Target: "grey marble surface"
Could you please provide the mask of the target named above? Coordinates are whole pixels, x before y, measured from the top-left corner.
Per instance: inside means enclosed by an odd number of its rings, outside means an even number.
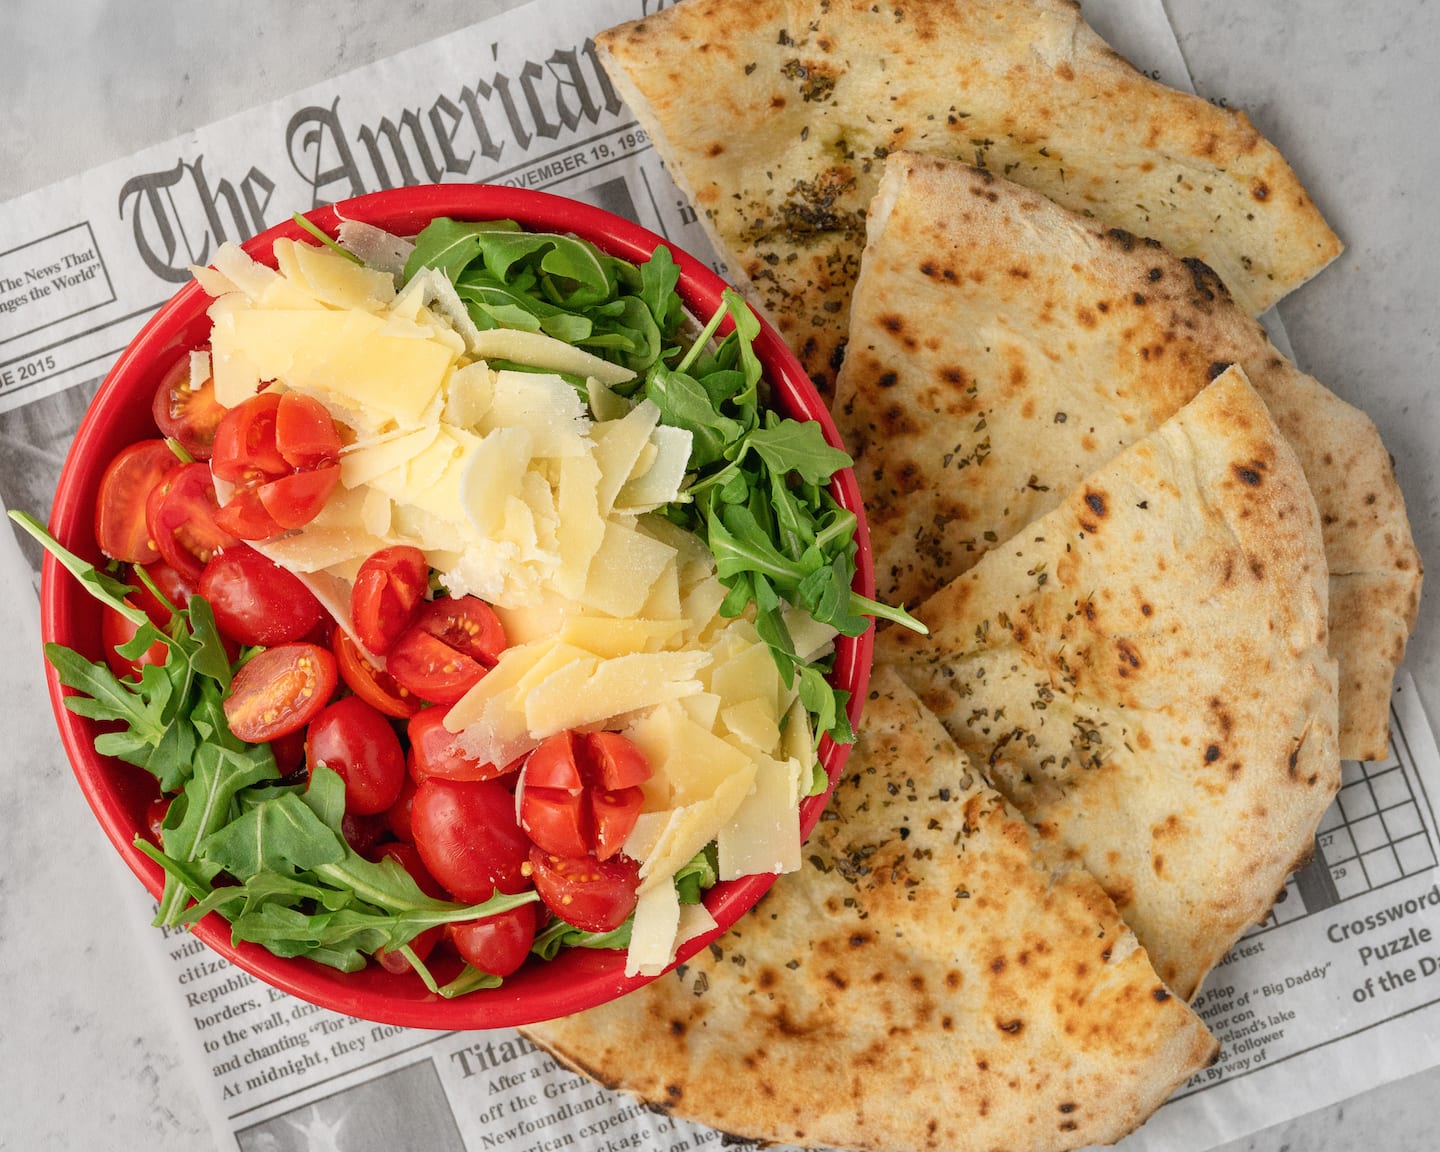
[[[1432,573],[1440,568],[1440,143],[1433,121],[1440,108],[1440,4],[1427,0],[1165,0],[1200,93],[1246,108],[1260,129],[1284,151],[1349,249],[1341,261],[1281,305],[1301,365],[1373,416],[1393,453],[1423,557]],[[10,822],[0,841],[0,1148],[197,1150],[211,1147],[192,1073],[178,1063],[160,989],[116,908],[131,877],[118,865],[75,788],[49,724],[37,656],[0,668],[0,745],[8,749],[0,781],[0,807]],[[0,201],[25,193],[512,7],[510,0],[213,0],[205,5],[168,0],[2,0],[0,27]],[[1440,1097],[1440,1070],[1432,1070],[1229,1145],[1225,1152],[1326,1152],[1383,1147],[1389,1152],[1433,1152],[1440,1144],[1433,1102]],[[1430,717],[1440,719],[1440,596],[1426,601],[1409,657]],[[6,651],[37,652],[33,613],[9,607],[0,625],[20,641]],[[16,604],[31,594],[19,557],[2,550],[0,576]]]

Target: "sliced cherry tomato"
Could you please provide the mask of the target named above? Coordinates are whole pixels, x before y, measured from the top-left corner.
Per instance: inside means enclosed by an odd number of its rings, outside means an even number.
[[[148,565],[160,559],[146,516],[147,500],[162,478],[180,466],[180,461],[162,439],[150,439],[129,445],[110,463],[102,477],[98,491],[95,518],[95,539],[102,552],[115,559]]]
[[[423,699],[446,705],[455,703],[497,662],[506,645],[503,629],[492,608],[477,598],[469,596],[457,598],[445,597],[422,605],[415,622],[397,640],[387,658],[387,668],[397,681]]]
[[[410,718],[421,710],[421,701],[407,690],[401,687],[388,673],[371,662],[342,628],[334,628],[331,644],[342,680],[357,696],[388,716],[400,719]]]
[[[198,583],[204,567],[217,551],[236,542],[236,538],[217,524],[215,517],[218,505],[209,469],[204,463],[192,463],[166,475],[161,485],[155,490],[147,509],[151,537],[163,559],[185,577]]]
[[[258,487],[238,488],[226,503],[217,510],[215,516],[216,524],[236,538],[244,540],[266,540],[280,534],[284,531],[265,508]]]
[[[197,388],[191,388],[190,356],[183,354],[161,381],[154,395],[152,406],[153,419],[164,436],[176,439],[195,460],[206,460],[210,458],[217,427],[227,410],[216,401],[213,376]]]
[[[353,586],[351,604],[358,639],[373,653],[383,656],[412,622],[428,590],[429,570],[424,553],[414,546],[397,545],[377,551],[362,563]]]
[[[324,617],[324,609],[309,590],[297,577],[246,545],[237,543],[216,554],[205,567],[200,577],[199,592],[209,602],[221,631],[243,644],[268,646],[304,639]]]
[[[497,781],[459,782],[430,777],[418,785],[410,812],[415,845],[431,874],[458,900],[476,903],[490,898],[496,890],[510,895],[530,888],[524,869],[531,843],[516,823],[514,797]]]
[[[291,471],[289,465],[280,454],[276,441],[276,416],[281,398],[274,392],[265,392],[246,400],[227,411],[218,426],[214,440],[211,467],[217,477],[238,484],[249,484],[263,478],[273,478]]]
[[[261,484],[257,490],[261,505],[274,521],[284,529],[300,528],[311,522],[320,512],[339,481],[339,469],[332,466],[310,471],[296,472]]]
[[[652,770],[643,752],[628,738],[617,732],[597,732],[587,734],[584,738],[594,770],[593,783],[606,791],[641,785],[651,777]]]
[[[387,669],[397,682],[421,699],[443,705],[454,704],[485,675],[486,668],[451,648],[439,639],[417,628],[412,628],[403,634],[387,657]]]
[[[532,903],[474,921],[449,925],[449,936],[456,949],[467,962],[479,970],[501,977],[509,976],[519,969],[528,957],[536,934],[537,922],[536,905]]]
[[[423,893],[435,899],[447,899],[447,894],[425,867],[412,844],[391,842],[386,844],[377,851],[367,854],[373,860],[393,859],[403,867]],[[409,942],[409,947],[422,962],[426,959],[445,932],[444,926],[436,926],[420,933]],[[412,966],[403,953],[382,948],[375,952],[376,959],[385,970],[398,975],[411,971]]]
[[[224,703],[224,710],[232,732],[245,742],[259,743],[289,734],[309,723],[324,707],[335,690],[337,675],[335,660],[328,650],[309,643],[294,643],[266,649],[247,662],[235,675],[230,692]]]
[[[321,763],[337,772],[345,781],[346,812],[359,816],[379,814],[391,807],[398,798],[405,773],[404,753],[389,720],[380,712],[356,696],[343,698],[325,707],[310,723],[306,739],[307,765],[312,775]]]
[[[559,856],[583,856],[591,852],[594,841],[594,827],[586,797],[583,792],[533,786],[527,779],[520,801],[520,826],[537,847]]]
[[[636,906],[640,867],[635,860],[623,855],[601,862],[590,856],[564,857],[546,853],[537,846],[531,848],[529,856],[534,884],[543,902],[556,916],[582,930],[593,932],[608,932],[620,926]]]
[[[334,423],[326,407],[317,400],[295,393],[281,394],[275,413],[275,434],[277,450],[292,470],[310,470],[329,466],[337,461],[343,444]]]
[[[620,789],[590,792],[588,796],[593,827],[593,850],[597,860],[606,861],[619,854],[636,823],[644,802],[644,793],[637,785]]]
[[[430,776],[459,781],[491,780],[510,774],[518,769],[518,763],[500,767],[465,756],[456,745],[456,735],[444,728],[444,719],[448,709],[443,707],[421,709],[409,722],[407,733],[411,749],[411,772],[417,783]]]
[[[577,793],[584,787],[576,746],[576,734],[569,730],[548,737],[531,752],[526,762],[525,779],[527,789],[533,787],[564,790]]]

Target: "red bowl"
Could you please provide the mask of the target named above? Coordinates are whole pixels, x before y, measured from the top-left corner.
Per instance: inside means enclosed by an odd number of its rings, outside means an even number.
[[[607,1001],[649,982],[624,976],[624,952],[573,949],[551,962],[529,965],[498,988],[447,1000],[429,992],[414,974],[392,975],[376,965],[349,975],[308,960],[279,958],[254,943],[232,944],[228,922],[211,913],[194,930],[209,947],[268,984],[328,1009],[381,1023],[450,1030],[510,1026],[563,1016]],[[94,563],[102,560],[94,538],[94,512],[100,478],[107,464],[126,444],[155,435],[150,401],[161,378],[179,358],[209,339],[208,296],[192,282],[157,312],[117,360],[86,413],[64,467],[55,499],[51,531],[65,546]],[[513,219],[529,230],[574,233],[616,256],[643,262],[665,239],[623,218],[578,202],[541,192],[480,185],[440,185],[380,192],[312,212],[308,219],[333,235],[341,219],[365,221],[394,233],[412,236],[433,218],[445,216],[466,220]],[[163,871],[132,843],[147,827],[146,808],[158,794],[154,779],[138,768],[98,754],[93,744],[102,727],[63,708],[66,691],[47,665],[49,690],[60,733],[82,790],[105,832],[129,867],[157,899],[163,889]],[[93,660],[101,660],[99,604],[47,555],[42,574],[43,638],[72,648]],[[819,422],[829,443],[840,446],[838,434],[810,379],[773,327],[763,321],[755,349],[773,387],[774,402],[786,415]],[[832,680],[850,693],[849,718],[856,724],[866,695],[872,652],[872,634],[839,639]],[[704,264],[669,245],[680,268],[679,292],[692,315],[707,317],[719,307],[725,283]],[[716,885],[705,902],[723,931],[759,900],[775,877],[758,875]],[[858,565],[855,590],[874,595],[867,526],[856,481],[848,468],[831,482],[834,499],[857,515]],[[306,239],[306,233],[291,221],[266,231],[243,246],[252,257],[273,266],[272,243],[279,238]],[[834,789],[849,750],[825,739],[819,753]],[[808,836],[830,795],[828,791],[802,803],[802,833]],[[681,950],[681,961],[707,944],[718,932],[692,941]]]

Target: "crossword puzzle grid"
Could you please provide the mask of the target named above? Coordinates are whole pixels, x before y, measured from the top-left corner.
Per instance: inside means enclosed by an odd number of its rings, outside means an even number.
[[[1342,785],[1337,800],[1324,816],[1317,831],[1315,857],[1306,868],[1291,878],[1269,917],[1250,932],[1258,933],[1435,867],[1436,854],[1407,775],[1396,759],[1366,763],[1342,761]]]

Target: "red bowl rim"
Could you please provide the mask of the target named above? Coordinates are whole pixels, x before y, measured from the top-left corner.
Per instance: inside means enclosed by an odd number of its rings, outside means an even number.
[[[228,921],[212,913],[195,926],[194,933],[216,952],[268,984],[321,1007],[379,1023],[431,1029],[483,1029],[518,1025],[567,1015],[607,1001],[650,982],[653,977],[624,977],[623,952],[572,951],[541,969],[528,969],[497,988],[448,1000],[427,992],[415,976],[392,977],[383,987],[302,959],[283,959],[252,943],[231,944]],[[431,219],[444,216],[467,220],[514,219],[528,230],[574,233],[613,255],[641,262],[663,243],[681,269],[679,292],[692,315],[708,316],[719,306],[726,283],[710,268],[649,229],[593,206],[544,192],[500,186],[455,184],[412,187],[374,193],[305,213],[308,220],[333,236],[341,221],[363,221],[399,234],[412,234]],[[118,358],[94,398],[69,451],[57,489],[50,528],[62,545],[93,556],[93,509],[84,498],[82,480],[90,471],[89,461],[112,414],[135,402],[125,394],[125,383],[174,347],[181,330],[208,307],[209,297],[192,281],[156,312]],[[83,794],[116,851],[156,899],[164,887],[162,869],[132,844],[137,831],[117,801],[112,776],[118,765],[94,750],[95,724],[64,709],[66,691],[47,662],[48,689],[62,739]],[[796,418],[816,420],[830,444],[843,447],[830,414],[794,354],[764,317],[755,346],[780,408]],[[47,553],[42,569],[41,624],[43,639],[73,646],[76,626],[72,605],[88,596]],[[681,947],[676,963],[682,963],[731,926],[774,883],[774,875],[764,874],[718,884],[705,900],[719,927]],[[847,715],[857,728],[868,688],[874,628],[857,638],[839,637],[832,680],[851,691]],[[867,523],[853,470],[836,474],[831,489],[838,503],[857,515],[857,592],[873,597],[874,583]],[[849,749],[824,738],[819,755],[831,783],[828,790],[801,803],[802,834],[808,837],[843,770]],[[272,245],[278,238],[311,239],[298,224],[286,220],[242,245],[251,256],[273,266]],[[525,977],[536,970],[562,974],[540,981]]]

